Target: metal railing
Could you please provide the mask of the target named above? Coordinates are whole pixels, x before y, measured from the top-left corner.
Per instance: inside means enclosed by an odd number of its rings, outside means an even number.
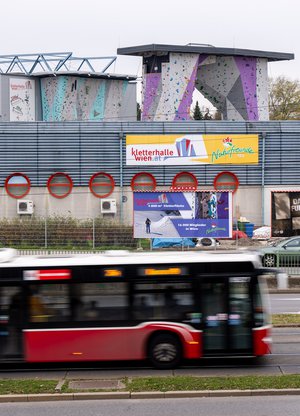
[[[265,254],[263,261],[265,267],[274,267],[279,269],[290,276],[295,275],[300,276],[300,249],[298,253],[286,251],[279,251],[272,253]]]

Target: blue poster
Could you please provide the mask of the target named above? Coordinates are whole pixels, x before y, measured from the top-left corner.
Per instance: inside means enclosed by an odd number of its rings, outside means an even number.
[[[204,237],[221,238],[230,238],[232,235],[232,193],[227,191],[220,192],[214,191],[197,191],[193,192],[134,192],[134,238],[200,238]]]

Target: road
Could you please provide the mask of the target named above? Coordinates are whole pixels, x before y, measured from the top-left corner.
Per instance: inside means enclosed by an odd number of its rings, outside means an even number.
[[[195,416],[264,416],[268,415],[277,416],[294,416],[299,415],[300,401],[300,396],[265,396],[261,397],[227,397],[172,399],[148,399],[85,401],[73,402],[69,401],[34,403],[1,403],[0,412],[0,416],[84,416],[124,416],[128,415],[133,416],[151,416],[155,415],[166,416],[180,416],[184,415]]]
[[[205,359],[184,363],[180,368],[173,370],[157,370],[150,367],[145,362],[99,363],[83,364],[79,367],[52,364],[47,366],[39,364],[35,367],[27,365],[21,371],[20,367],[13,369],[11,365],[0,370],[0,379],[14,378],[15,379],[32,379],[81,380],[85,379],[92,380],[100,380],[121,379],[127,377],[171,376],[176,375],[209,376],[227,376],[262,375],[300,374],[300,328],[273,328],[273,343],[272,354],[256,361],[241,358],[235,359],[226,359],[222,358],[214,359]]]
[[[271,294],[270,296],[272,314],[273,313],[277,314],[282,313],[298,313],[300,314],[300,293],[293,293],[289,294]],[[299,317],[299,324],[300,322],[300,316]]]

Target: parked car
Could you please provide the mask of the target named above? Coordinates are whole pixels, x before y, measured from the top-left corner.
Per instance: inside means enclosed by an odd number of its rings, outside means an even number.
[[[294,266],[299,265],[300,259],[300,236],[296,236],[288,238],[272,241],[269,246],[267,246],[261,249],[262,259],[263,265],[266,267],[287,266]]]

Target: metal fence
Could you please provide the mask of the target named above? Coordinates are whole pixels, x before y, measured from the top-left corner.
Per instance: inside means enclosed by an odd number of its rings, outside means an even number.
[[[298,253],[286,251],[282,252],[276,251],[273,253],[265,254],[263,261],[263,265],[266,267],[276,268],[289,275],[290,276],[295,275],[300,277],[300,250]]]
[[[90,219],[80,220],[69,217],[51,217],[53,218],[11,219],[0,219],[0,243],[2,247],[11,247],[19,249],[25,249],[38,250],[42,249],[63,250],[102,250],[114,248],[125,249],[133,249],[138,248],[141,243],[133,238],[133,227],[115,222],[104,221],[103,219]]]
[[[78,219],[70,216],[66,217],[54,216],[45,218],[38,217],[24,218],[4,218],[0,219],[0,245],[3,247],[11,247],[24,250],[64,250],[87,251],[117,249],[152,249],[152,239],[148,238],[142,239],[135,239],[133,236],[133,226],[123,224],[115,219],[109,220],[101,218],[87,219]],[[231,240],[226,243],[223,239],[218,246],[215,239],[203,238],[203,245],[200,244],[196,249],[208,248],[217,250],[227,248],[234,248],[256,244],[251,239],[241,240]],[[181,238],[182,244],[175,248],[178,250],[188,250],[193,249],[184,245],[185,240]],[[207,245],[209,241],[213,242]]]

